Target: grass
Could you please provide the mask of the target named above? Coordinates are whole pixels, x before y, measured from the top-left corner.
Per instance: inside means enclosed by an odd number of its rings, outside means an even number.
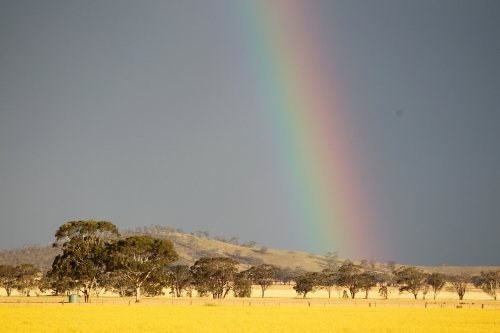
[[[44,333],[75,332],[199,332],[207,333],[216,332],[378,332],[451,332],[455,333],[466,332],[500,332],[500,310],[488,309],[475,309],[437,308],[433,309],[417,308],[359,308],[319,307],[286,307],[268,306],[264,307],[224,306],[175,306],[145,305],[121,306],[35,305],[1,305],[0,310],[0,321],[2,325],[2,331],[15,333],[36,332]]]

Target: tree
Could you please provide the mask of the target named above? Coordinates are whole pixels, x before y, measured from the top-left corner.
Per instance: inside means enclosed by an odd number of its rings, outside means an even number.
[[[436,299],[436,297],[444,286],[446,282],[444,274],[440,273],[432,273],[432,274],[428,276],[427,281],[428,285],[432,287],[434,295],[434,299]]]
[[[369,266],[371,270],[374,270],[376,266],[376,264],[375,257],[371,257],[370,261],[369,262]]]
[[[109,287],[113,292],[118,294],[121,297],[125,297],[134,295],[134,287],[128,278],[119,271],[114,271],[109,274]]]
[[[337,251],[333,252],[327,252],[325,256],[326,268],[333,270],[337,268],[338,266],[338,256],[339,252]]]
[[[177,297],[182,297],[183,291],[187,289],[193,282],[193,277],[189,268],[189,266],[185,265],[176,265],[170,267],[167,271],[167,275],[168,283],[171,289],[171,294]]]
[[[228,242],[229,244],[238,245],[241,239],[242,238],[236,237],[232,237]]]
[[[389,295],[390,291],[389,293],[388,288],[386,285],[384,285],[379,288],[379,295],[385,299],[388,299]]]
[[[293,288],[298,295],[303,295],[304,299],[309,292],[314,292],[319,288],[320,282],[321,277],[319,272],[307,272],[302,275],[295,277],[296,284]]]
[[[481,280],[480,287],[484,292],[490,296],[495,300],[497,299],[497,289],[500,288],[500,270],[495,271],[481,272]]]
[[[148,294],[157,294],[159,287],[161,293],[163,274],[154,274],[159,272],[163,273],[169,266],[173,262],[178,259],[178,255],[174,250],[172,242],[168,240],[159,239],[155,239],[149,236],[133,236],[116,242],[110,246],[110,265],[112,269],[120,272],[128,279],[135,289],[136,299],[137,304],[141,299],[141,288],[147,289]]]
[[[425,300],[426,295],[428,292],[430,288],[430,286],[427,281],[428,280],[425,280],[423,285],[422,288],[422,299]]]
[[[281,281],[284,285],[288,283],[289,284],[293,279],[294,272],[293,271],[290,267],[279,267],[277,273],[276,279],[279,281]]]
[[[361,271],[361,267],[351,262],[344,262],[338,271],[339,277],[339,284],[349,289],[351,297],[354,299],[356,293],[360,290],[362,286],[362,282],[359,276],[359,272]]]
[[[463,298],[467,290],[468,286],[471,281],[471,274],[467,273],[461,273],[459,274],[450,276],[449,279],[451,286],[447,287],[447,291],[454,292],[458,294],[460,300],[463,300]]]
[[[257,243],[258,242],[253,241],[249,241],[249,242],[244,243],[240,246],[245,247],[252,248],[256,247]]]
[[[261,286],[262,292],[262,299],[264,296],[265,291],[275,282],[278,271],[278,269],[276,266],[268,264],[260,264],[262,265],[255,266],[251,268],[247,271],[247,275],[250,280],[255,284]]]
[[[55,233],[56,241],[53,246],[62,248],[63,253],[55,258],[52,268],[59,269],[55,265],[59,265],[63,266],[67,276],[78,283],[83,289],[86,303],[90,301],[90,295],[95,293],[99,277],[108,271],[106,260],[108,256],[107,249],[107,245],[120,234],[113,223],[106,221],[83,220],[81,221],[72,221],[64,224]]]
[[[427,278],[427,274],[421,270],[413,266],[402,266],[394,271],[396,282],[399,286],[399,293],[407,292],[411,292],[414,296],[415,299],[417,299],[418,293],[423,287]]]
[[[50,290],[52,289],[52,282],[50,278],[45,275],[41,277],[41,278],[38,282],[38,291],[35,291],[37,296],[40,296],[40,294]]]
[[[38,281],[42,275],[40,270],[36,268],[33,264],[23,264],[17,267],[15,287],[21,295],[25,295],[29,297],[32,290],[36,289],[38,286]]]
[[[395,271],[396,269],[396,262],[394,261],[388,261],[387,265],[385,266],[391,271]]]
[[[56,256],[52,265],[52,267],[46,274],[49,286],[48,286],[47,290],[52,289],[55,296],[59,295],[61,293],[67,293],[73,290],[79,290],[79,284],[73,279],[74,273],[72,270],[72,266],[69,260],[64,260],[62,256]]]
[[[336,285],[337,287],[339,277],[337,272],[332,270],[328,268],[325,268],[320,274],[320,286],[321,288],[326,290],[328,294],[328,298],[331,298],[331,292]]]
[[[373,286],[374,287],[375,287],[377,283],[376,278],[374,275],[367,272],[361,273],[358,277],[360,281],[360,289],[364,291],[365,291],[365,299],[369,298],[368,297],[369,292]]]
[[[190,269],[193,276],[195,288],[199,293],[201,295],[206,295],[210,293],[214,299],[223,299],[232,290],[237,270],[236,266],[240,263],[232,258],[224,257],[216,257],[212,258],[204,257],[198,260]]]
[[[10,296],[15,286],[16,281],[17,269],[16,267],[9,265],[0,265],[0,285],[6,290],[7,296]]]
[[[247,272],[240,272],[235,275],[233,290],[234,296],[239,298],[246,297],[251,297],[252,283],[252,282],[248,277],[246,273]]]

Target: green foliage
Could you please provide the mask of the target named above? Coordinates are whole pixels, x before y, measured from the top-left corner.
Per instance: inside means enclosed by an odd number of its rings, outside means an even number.
[[[53,246],[64,246],[64,244],[74,239],[80,238],[84,240],[88,243],[100,244],[106,242],[119,236],[119,232],[117,228],[113,223],[107,221],[82,220],[78,221],[74,221],[68,222],[61,226],[55,233],[56,241]]]
[[[166,283],[163,272],[168,268],[171,263],[178,259],[178,254],[174,251],[172,242],[165,240],[155,239],[149,236],[134,236],[121,240],[110,245],[110,258],[109,263],[110,269],[118,271],[129,280],[136,290],[136,302],[140,302],[141,292],[141,287],[143,287],[147,295],[156,295],[160,293],[162,288]]]
[[[288,284],[292,281],[294,277],[294,273],[292,269],[289,267],[279,267],[277,270],[277,272],[276,279],[284,284]]]
[[[235,277],[233,289],[234,296],[242,298],[243,297],[251,297],[252,283],[252,282],[247,276],[246,272],[241,272],[237,274],[236,273]]]
[[[497,299],[497,291],[500,287],[500,270],[495,271],[481,272],[481,280],[480,287],[484,292],[490,296],[495,300]]]
[[[31,292],[38,287],[38,282],[42,274],[40,270],[35,267],[31,264],[23,264],[18,266],[16,270],[16,276],[15,287],[21,295],[25,295],[29,297]]]
[[[185,265],[175,265],[170,267],[169,267],[166,273],[167,277],[168,283],[171,289],[171,294],[177,297],[182,297],[183,291],[187,289],[192,285],[193,281],[193,277],[190,270],[189,266]]]
[[[432,287],[434,295],[434,300],[436,297],[440,292],[444,286],[446,282],[446,280],[444,274],[440,273],[433,273],[427,277],[427,281],[428,285]]]
[[[11,265],[0,265],[0,286],[1,286],[6,290],[7,296],[11,295],[12,291],[15,287],[16,283],[17,268]]]
[[[304,299],[309,292],[314,292],[320,287],[321,276],[319,272],[307,272],[302,275],[295,277],[296,284],[293,288],[298,295],[303,295]]]
[[[195,263],[191,268],[191,272],[193,276],[195,286],[200,295],[212,294],[213,299],[217,299],[224,298],[232,289],[234,285],[234,281],[237,270],[236,266],[240,263],[232,258],[224,257],[218,257],[212,258],[204,257],[195,262]]]
[[[334,287],[339,285],[339,275],[337,271],[333,271],[332,269],[326,268],[320,274],[320,279],[319,283],[321,288],[326,290],[330,299],[331,295],[331,291],[332,291]]]
[[[417,299],[418,293],[423,288],[426,281],[428,275],[421,270],[413,266],[402,266],[394,271],[396,283],[400,285],[399,290],[400,293],[407,292],[411,292],[414,296],[415,299]]]
[[[472,277],[471,274],[467,273],[459,273],[461,274],[452,275],[448,277],[448,281],[449,281],[451,285],[447,288],[448,291],[457,293],[457,296],[458,294],[460,300],[463,300],[463,298],[467,290]]]
[[[123,275],[120,271],[113,271],[109,273],[109,281],[108,288],[115,293],[116,293],[121,297],[125,297],[132,296],[136,293],[133,285],[127,277]]]
[[[54,260],[52,267],[52,269],[47,272],[46,275],[48,285],[46,289],[47,290],[51,289],[56,296],[60,294],[67,293],[79,289],[79,284],[74,278],[75,274],[72,270],[72,266],[69,258],[58,255]]]
[[[359,280],[360,289],[364,291],[365,291],[365,299],[369,298],[368,297],[368,294],[372,287],[375,287],[377,283],[376,277],[374,275],[367,272],[358,275],[357,277]]]
[[[339,284],[344,287],[348,288],[350,292],[352,298],[355,298],[355,294],[362,288],[363,284],[359,276],[359,272],[363,269],[359,265],[355,265],[355,264],[349,261],[345,261],[339,269],[338,271],[339,277]]]
[[[262,292],[262,297],[264,297],[265,290],[269,288],[274,282],[276,278],[278,272],[278,268],[276,266],[268,264],[260,264],[262,265],[255,266],[246,271],[248,278],[255,284],[261,286]]]
[[[98,221],[89,220],[85,221],[72,221],[64,224],[55,232],[56,240],[53,246],[62,248],[63,253],[55,258],[52,269],[55,272],[50,275],[67,278],[67,277],[76,282],[83,290],[86,295],[96,294],[96,289],[99,283],[99,278],[108,272],[107,262],[108,254],[108,246],[119,234],[118,230],[115,225],[107,221]],[[87,297],[86,301],[90,301]]]
[[[384,285],[379,288],[379,295],[385,299],[387,299],[389,295],[388,287]]]

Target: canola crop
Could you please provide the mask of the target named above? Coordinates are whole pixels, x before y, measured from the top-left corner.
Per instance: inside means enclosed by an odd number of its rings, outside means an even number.
[[[456,333],[465,332],[469,333],[500,332],[500,310],[488,309],[429,309],[304,307],[268,306],[264,307],[224,306],[147,306],[143,305],[123,306],[74,306],[5,305],[0,307],[0,332],[18,333],[37,332],[41,333],[78,332],[121,332],[200,332],[204,333],[221,332],[335,332],[451,332]]]

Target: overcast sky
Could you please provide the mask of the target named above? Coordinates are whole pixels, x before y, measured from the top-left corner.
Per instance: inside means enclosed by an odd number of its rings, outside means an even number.
[[[244,62],[242,18],[232,1],[17,1],[0,1],[0,249],[53,241],[55,229],[67,221],[85,219],[107,219],[121,228],[158,224],[191,231],[208,230],[212,236],[237,236],[269,247],[321,253],[340,250],[340,257],[358,259],[331,244],[328,248],[302,240],[282,176],[275,145],[252,89]],[[324,50],[329,68],[335,68],[335,82],[358,143],[357,151],[373,213],[366,225],[377,232],[377,246],[357,252],[365,258],[419,265],[500,265],[500,1],[320,1],[306,0],[303,5],[313,14],[308,21],[319,33],[314,37]]]

